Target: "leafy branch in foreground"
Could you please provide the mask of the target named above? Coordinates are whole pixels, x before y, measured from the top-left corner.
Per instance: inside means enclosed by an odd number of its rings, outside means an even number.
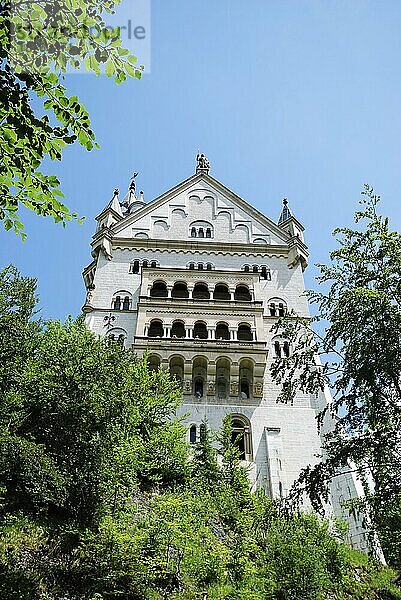
[[[88,113],[76,95],[69,95],[61,80],[68,69],[85,69],[99,75],[102,70],[119,85],[129,76],[140,78],[143,68],[136,65],[137,59],[122,46],[119,28],[107,29],[103,14],[112,13],[119,0],[10,0],[0,5],[0,183],[0,218],[6,230],[11,230],[25,238],[24,227],[19,212],[22,205],[38,214],[63,224],[79,217],[62,203],[63,195],[58,177],[44,173],[40,168],[44,159],[61,160],[64,148],[77,142],[89,151],[97,145]],[[41,101],[44,110],[38,109]]]
[[[365,507],[372,523],[381,535],[381,540],[389,560],[399,563],[401,556],[401,389],[401,234],[390,230],[388,219],[379,214],[377,209],[380,198],[365,184],[361,198],[362,209],[355,214],[356,223],[365,226],[354,229],[340,228],[334,231],[339,247],[330,254],[331,265],[321,265],[318,280],[328,290],[324,292],[309,292],[309,299],[318,306],[318,317],[308,321],[289,314],[277,324],[277,328],[291,343],[294,352],[287,358],[277,359],[272,366],[272,375],[282,389],[280,400],[291,403],[297,390],[314,394],[328,386],[333,390],[333,401],[319,415],[318,421],[321,426],[328,410],[334,416],[332,429],[325,439],[325,456],[322,463],[303,472],[298,483],[298,490],[304,487],[309,494],[315,507],[319,508],[327,493],[328,486],[337,473],[353,464],[366,489]],[[312,331],[312,322],[322,322],[326,325],[321,336]]]

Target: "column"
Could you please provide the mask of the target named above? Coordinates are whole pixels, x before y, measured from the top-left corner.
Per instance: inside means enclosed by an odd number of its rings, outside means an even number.
[[[208,384],[207,387],[207,392],[206,392],[208,396],[212,396],[214,397],[216,392],[215,389],[216,370],[216,366],[215,362],[209,362],[208,366],[207,375]]]
[[[148,335],[149,325],[147,322],[144,327],[144,336],[147,337]]]
[[[187,287],[189,295],[189,299],[193,299],[193,293],[194,285],[192,284],[187,284]]]
[[[170,324],[165,324],[164,327],[164,337],[167,338],[171,337],[171,329],[172,325]]]
[[[255,341],[256,341],[257,337],[256,339],[256,327],[252,326],[254,327],[251,327],[252,340]]]
[[[230,396],[237,398],[238,398],[239,392],[239,365],[236,361],[231,364],[230,375]]]
[[[189,325],[185,324],[186,336],[187,339],[192,339],[193,337],[193,325]]]
[[[235,289],[235,287],[230,286],[229,288],[229,292],[231,297],[230,296],[230,301],[234,301]]]
[[[237,341],[237,329],[235,327],[231,326],[230,328],[229,326],[230,340],[233,341]]]
[[[214,326],[210,325],[207,325],[208,339],[209,340],[213,340],[215,336],[214,337],[215,331]]]
[[[192,394],[192,360],[188,359],[184,361],[184,371],[183,392],[186,394]]]
[[[167,297],[170,298],[171,298],[171,293],[173,288],[173,284],[169,283],[167,285]]]

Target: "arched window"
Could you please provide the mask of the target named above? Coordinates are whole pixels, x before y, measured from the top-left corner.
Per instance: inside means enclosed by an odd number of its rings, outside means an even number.
[[[250,424],[247,418],[241,415],[232,415],[231,425],[232,429],[231,438],[232,443],[238,448],[240,460],[253,461],[252,450],[252,441]]]
[[[239,366],[239,380],[240,384],[239,389],[239,395],[242,400],[251,398],[253,382],[253,376],[254,366],[253,362],[249,359],[241,359]]]
[[[259,271],[258,266],[254,265],[256,266],[253,266],[253,273],[258,273]]]
[[[197,430],[196,425],[191,425],[190,429],[189,430],[189,440],[190,444],[195,444],[197,440]]]
[[[289,343],[288,341],[284,341],[283,346],[283,352],[284,356],[288,358],[290,355],[290,348]]]
[[[164,281],[155,281],[153,285],[150,292],[150,296],[153,297],[157,298],[166,297],[168,296],[167,287]]]
[[[279,341],[275,341],[274,344],[275,355],[277,358],[281,358],[281,346]]]
[[[192,270],[196,269],[195,268],[195,264],[194,263],[190,263],[189,265],[189,269]]]
[[[207,328],[205,323],[201,321],[197,321],[194,326],[193,333],[194,339],[207,339],[208,335]]]
[[[164,334],[163,325],[161,321],[159,320],[152,320],[149,327],[148,332],[148,337],[155,338],[162,338]]]
[[[149,267],[148,266],[148,261],[146,260],[145,259],[142,263],[142,267],[145,268]]]
[[[190,224],[190,236],[196,238],[205,238],[203,237],[209,238],[213,237],[213,228],[211,224],[205,221],[196,221]]]
[[[249,324],[240,324],[238,327],[237,335],[237,339],[240,341],[253,341],[253,336],[251,328]]]
[[[216,329],[215,336],[216,340],[230,340],[230,334],[229,329],[227,323],[218,323],[216,327]]]
[[[171,336],[174,338],[185,338],[186,336],[186,332],[185,327],[183,322],[177,320],[173,322],[171,332]]]
[[[207,263],[207,267],[206,265],[207,270],[212,270],[212,265],[211,263]]]
[[[189,295],[186,283],[182,282],[176,282],[172,290],[171,297],[177,299],[185,299],[189,298]]]
[[[214,291],[213,295],[213,299],[218,300],[223,300],[228,301],[232,298],[231,297],[228,287],[224,284],[217,284]]]
[[[282,299],[278,298],[273,298],[269,300],[269,308],[270,316],[278,317],[284,317],[287,311],[287,307],[285,302]]]
[[[198,356],[193,359],[192,373],[193,387],[193,393],[197,399],[203,397],[204,393],[207,374],[207,362],[206,358],[202,356]]]
[[[128,291],[124,290],[119,290],[114,293],[111,306],[115,310],[129,310],[131,302],[131,295]]]
[[[184,376],[184,361],[183,357],[179,356],[174,356],[170,358],[169,367],[170,376],[173,380],[174,378],[180,383],[181,387],[183,382]]]
[[[232,424],[231,440],[233,445],[236,446],[239,451],[239,457],[241,460],[245,460],[245,442],[244,427],[242,422],[236,419],[233,419]]]
[[[261,269],[261,277],[262,279],[270,281],[271,279],[271,274],[269,269],[265,266],[264,265]]]
[[[161,362],[161,358],[157,355],[151,354],[153,355],[149,355],[147,360],[148,364],[148,368],[150,372],[154,372],[159,370]]]
[[[157,264],[156,261],[152,261],[151,264],[151,268],[157,268]]]
[[[107,335],[107,339],[112,341],[124,347],[127,336],[127,332],[124,329],[120,328],[112,328]]]
[[[203,270],[203,263],[198,263],[198,270]]]
[[[193,290],[192,297],[193,299],[200,300],[206,300],[210,298],[210,294],[207,285],[203,283],[196,283]]]
[[[139,262],[140,261],[136,260],[130,265],[130,273],[133,274],[138,274],[139,272]]]
[[[247,272],[251,271],[250,270],[250,266],[249,265],[245,265],[244,267],[244,271]]]
[[[249,290],[247,286],[243,285],[237,285],[234,296],[235,301],[249,302],[252,300],[251,295]]]

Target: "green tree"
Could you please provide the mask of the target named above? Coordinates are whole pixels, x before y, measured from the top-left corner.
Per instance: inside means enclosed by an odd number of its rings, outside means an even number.
[[[326,598],[373,600],[401,598],[401,594],[391,582],[393,572],[373,563],[359,553],[354,553],[331,534],[329,524],[312,515],[282,516],[279,507],[260,490],[253,494],[233,436],[230,416],[225,419],[222,433],[210,432],[206,423],[197,447],[190,453],[183,425],[174,413],[181,398],[177,383],[162,369],[151,373],[146,358],[141,360],[118,344],[92,335],[80,320],[64,323],[35,321],[35,282],[21,276],[11,267],[0,272],[0,352],[5,365],[0,396],[0,597],[9,600],[197,600],[207,593],[208,600],[268,600]],[[6,352],[14,335],[17,339],[17,351]]]
[[[63,148],[77,142],[90,151],[96,144],[88,113],[76,95],[69,95],[62,81],[67,68],[77,69],[84,68],[98,75],[102,68],[108,77],[113,77],[117,83],[123,82],[127,76],[141,77],[142,67],[136,67],[136,58],[122,47],[119,28],[111,30],[106,27],[103,14],[112,13],[119,0],[8,0],[0,4],[0,153],[1,157],[0,178],[0,218],[5,228],[25,237],[19,211],[21,205],[44,217],[49,216],[61,224],[78,217],[61,202],[63,196],[58,178],[41,170],[43,159],[61,160]]]
[[[321,274],[318,279],[324,290],[310,293],[311,301],[317,305],[318,316],[311,321],[323,322],[319,336],[312,331],[310,321],[290,315],[276,326],[291,342],[293,350],[291,357],[276,361],[272,368],[273,375],[282,387],[281,399],[289,403],[298,389],[314,394],[328,384],[334,390],[334,401],[320,416],[321,423],[328,409],[335,419],[333,431],[326,438],[325,449],[327,456],[323,462],[301,473],[299,492],[306,486],[316,508],[320,507],[332,478],[343,469],[355,468],[365,485],[366,497],[364,504],[371,522],[381,535],[381,541],[388,559],[399,566],[401,558],[401,386],[401,234],[390,230],[389,223],[378,211],[379,198],[368,185],[364,187],[361,201],[362,209],[355,214],[357,229],[341,228],[334,231],[339,247],[330,254],[331,265],[320,265]],[[322,366],[317,366],[314,357],[320,355]]]

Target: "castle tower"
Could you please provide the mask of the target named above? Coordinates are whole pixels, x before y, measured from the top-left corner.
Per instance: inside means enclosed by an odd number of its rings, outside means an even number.
[[[142,195],[136,198],[134,173],[127,196],[120,204],[116,191],[111,202],[98,218],[98,227],[92,241],[92,262],[83,273],[88,292],[84,308],[88,328],[101,335],[112,336],[141,355],[147,351],[151,370],[163,366],[181,381],[184,401],[182,412],[188,415],[188,439],[192,444],[199,438],[199,426],[205,418],[212,429],[219,429],[226,414],[231,414],[242,458],[248,464],[254,484],[264,488],[273,497],[285,496],[303,467],[316,461],[316,455],[321,453],[321,442],[316,425],[316,414],[329,398],[298,394],[293,405],[277,404],[278,389],[271,379],[269,367],[274,357],[292,352],[287,342],[272,333],[272,325],[289,309],[306,318],[309,314],[303,276],[308,260],[308,250],[303,239],[303,227],[292,213],[285,198],[278,224],[269,219],[210,175],[210,166],[206,156],[198,154],[195,174],[147,204]],[[333,506],[336,513],[341,514],[341,502],[356,494],[355,480],[349,477],[335,482]],[[365,546],[365,535],[358,521],[351,524],[351,540],[359,547]]]

